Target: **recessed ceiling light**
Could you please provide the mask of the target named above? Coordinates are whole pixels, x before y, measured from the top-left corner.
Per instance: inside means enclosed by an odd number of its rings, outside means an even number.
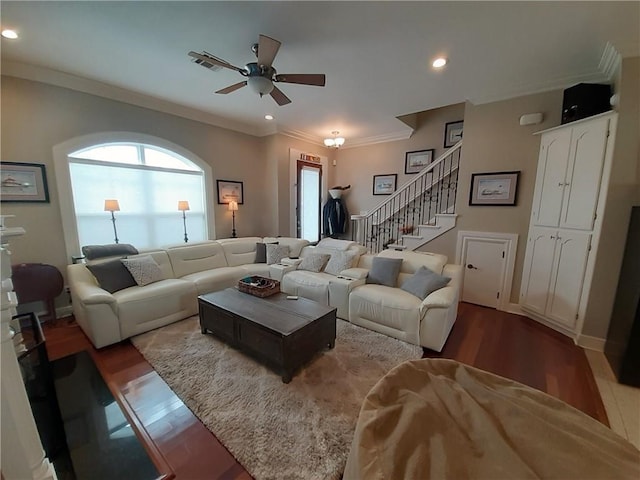
[[[4,29],[6,30],[2,30],[1,35],[6,38],[11,39],[17,39],[18,37],[18,35],[16,31],[9,29]]]
[[[267,120],[272,120],[274,119],[273,115],[267,114],[263,117]]]
[[[445,58],[438,58],[434,60],[432,64],[434,68],[441,68],[446,65],[447,61]]]

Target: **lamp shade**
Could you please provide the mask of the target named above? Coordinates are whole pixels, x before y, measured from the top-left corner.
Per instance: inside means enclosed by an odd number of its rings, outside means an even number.
[[[228,205],[228,210],[231,211],[237,211],[238,209],[238,205],[237,201],[230,201]]]
[[[181,211],[186,211],[190,210],[189,202],[187,201],[178,201],[178,210]]]
[[[120,211],[119,203],[117,199],[106,199],[104,205],[104,211],[108,211],[112,212],[116,211]]]

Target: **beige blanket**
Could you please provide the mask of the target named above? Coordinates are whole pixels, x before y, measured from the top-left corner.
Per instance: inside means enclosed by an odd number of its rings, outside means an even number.
[[[559,400],[527,386],[451,360],[424,359],[405,362],[392,370],[376,384],[364,400],[343,479],[461,479],[476,478],[493,479],[568,478],[591,479],[640,479],[640,452],[631,444],[594,419]]]

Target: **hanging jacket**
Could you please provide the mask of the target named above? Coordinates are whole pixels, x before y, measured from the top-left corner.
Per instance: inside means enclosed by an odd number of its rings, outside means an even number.
[[[335,199],[330,197],[323,208],[323,231],[324,235],[334,238],[341,234],[345,233],[347,229],[348,213],[344,204],[340,198]]]

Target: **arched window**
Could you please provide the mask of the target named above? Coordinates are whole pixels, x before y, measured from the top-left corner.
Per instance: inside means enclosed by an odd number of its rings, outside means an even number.
[[[110,212],[105,211],[105,199],[117,199],[120,210],[115,212],[117,235],[120,243],[129,243],[140,249],[152,248],[184,241],[183,215],[178,209],[178,201],[188,201],[190,209],[185,212],[188,238],[189,242],[207,239],[207,220],[204,172],[198,165],[173,151],[154,145],[130,142],[114,142],[95,145],[75,151],[67,156],[79,246],[114,243],[115,236]]]

